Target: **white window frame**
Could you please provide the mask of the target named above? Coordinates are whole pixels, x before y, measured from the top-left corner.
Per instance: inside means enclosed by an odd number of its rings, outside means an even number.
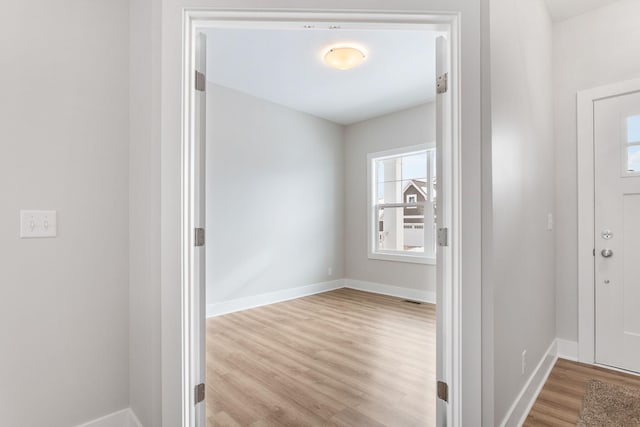
[[[377,249],[378,241],[378,224],[377,213],[379,207],[392,208],[406,208],[415,207],[426,204],[422,202],[417,202],[415,206],[411,206],[407,203],[386,203],[379,206],[376,201],[377,196],[376,191],[377,186],[376,177],[377,172],[375,162],[382,159],[421,153],[425,151],[435,151],[435,142],[430,143],[422,144],[377,152],[367,154],[367,220],[368,254],[368,259],[400,262],[436,265],[436,256],[435,252],[431,255],[426,252],[422,254],[407,251],[403,252],[399,251],[382,251]],[[427,240],[427,233],[431,231],[435,232],[435,227],[430,227],[425,223],[423,228],[425,236],[425,243]],[[431,165],[427,160],[427,180],[432,180]],[[431,182],[427,189],[428,198],[431,199]]]

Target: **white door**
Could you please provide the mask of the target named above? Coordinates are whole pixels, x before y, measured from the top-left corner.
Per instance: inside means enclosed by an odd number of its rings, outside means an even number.
[[[195,54],[196,83],[193,90],[194,112],[194,151],[193,156],[195,181],[194,186],[195,191],[194,200],[194,224],[196,228],[205,229],[205,215],[206,197],[205,186],[206,180],[205,169],[206,155],[205,151],[206,97],[206,36],[200,32],[196,37]],[[195,314],[194,337],[196,353],[196,358],[192,380],[194,384],[205,384],[206,376],[206,297],[205,293],[206,285],[205,270],[206,262],[205,245],[194,247],[194,273],[195,293],[194,298]],[[206,427],[206,401],[195,403],[195,425],[199,427]]]
[[[640,93],[633,93],[595,101],[594,106],[595,205],[595,358],[597,363],[633,371],[640,372]]]
[[[449,233],[453,232],[450,227],[452,212],[451,201],[446,200],[452,186],[451,177],[452,162],[451,141],[451,90],[447,88],[447,81],[449,74],[449,43],[445,37],[438,37],[436,41],[436,74],[438,78],[438,93],[436,99],[436,157],[437,189],[437,221],[436,226],[438,230],[447,228]],[[450,346],[452,331],[451,314],[449,309],[452,303],[451,284],[449,280],[451,267],[450,246],[441,246],[442,242],[438,242],[436,253],[437,265],[436,309],[437,317],[436,321],[437,335],[436,345],[437,357],[437,380],[449,385],[451,376],[451,368],[447,351]],[[438,427],[446,426],[450,417],[450,405],[445,401],[438,398],[436,406],[437,422]]]

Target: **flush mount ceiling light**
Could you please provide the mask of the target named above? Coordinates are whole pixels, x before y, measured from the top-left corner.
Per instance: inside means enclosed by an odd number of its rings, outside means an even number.
[[[365,58],[365,54],[359,49],[352,47],[335,47],[328,50],[324,56],[324,60],[326,64],[333,68],[341,70],[347,70],[355,67],[361,64]]]

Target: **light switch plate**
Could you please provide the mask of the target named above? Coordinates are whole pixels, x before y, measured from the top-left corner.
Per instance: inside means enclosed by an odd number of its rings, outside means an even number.
[[[57,212],[49,210],[48,211],[24,210],[20,210],[20,238],[49,238],[57,236]]]

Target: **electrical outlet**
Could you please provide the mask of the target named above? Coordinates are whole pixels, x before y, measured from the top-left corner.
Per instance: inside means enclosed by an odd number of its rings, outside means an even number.
[[[329,267],[327,271],[328,276],[332,276],[333,275],[333,271],[332,267]]]
[[[552,213],[548,213],[547,220],[547,229],[548,231],[552,231],[554,227],[554,218]]]
[[[521,374],[524,375],[526,371],[527,362],[526,355],[527,357],[527,352],[525,349],[522,353],[521,364]]]

